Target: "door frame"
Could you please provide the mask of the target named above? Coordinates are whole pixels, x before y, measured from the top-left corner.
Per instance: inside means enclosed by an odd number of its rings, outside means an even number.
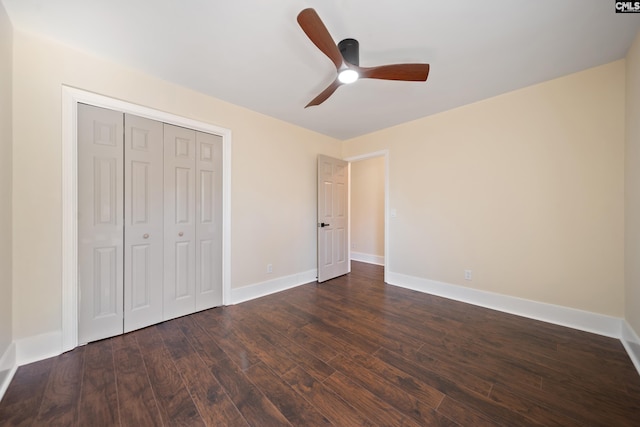
[[[222,297],[223,305],[229,304],[231,293],[231,267],[230,255],[231,229],[230,225],[231,213],[231,130],[218,126],[101,95],[91,92],[63,85],[62,92],[62,255],[62,352],[68,351],[78,346],[78,264],[77,183],[77,104],[82,103],[135,115],[171,124],[221,136],[223,141],[222,154],[222,178]]]
[[[349,257],[351,260],[351,222],[352,218],[351,211],[351,180],[352,176],[351,171],[351,163],[378,157],[384,157],[384,231],[384,281],[387,282],[387,275],[390,257],[389,244],[389,215],[390,211],[389,206],[389,149],[383,149],[383,150],[367,153],[342,159],[349,162],[348,198],[349,222],[349,230],[348,239]]]

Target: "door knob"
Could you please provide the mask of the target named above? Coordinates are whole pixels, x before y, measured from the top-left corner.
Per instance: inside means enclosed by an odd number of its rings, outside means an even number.
[[[184,234],[183,232],[179,232],[178,234],[181,238]]]
[[[322,228],[329,226],[331,225],[329,223],[325,223],[323,222],[318,225]]]
[[[149,238],[149,234],[145,233],[145,235],[144,233],[142,237],[145,239],[148,239]]]

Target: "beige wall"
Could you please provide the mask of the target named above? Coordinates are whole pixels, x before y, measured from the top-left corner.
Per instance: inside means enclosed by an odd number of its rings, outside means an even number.
[[[0,359],[5,352],[12,340],[12,230],[11,226],[12,218],[12,62],[12,51],[13,29],[2,4],[0,2]]]
[[[351,244],[351,251],[376,256],[384,256],[384,186],[385,182],[384,157],[376,157],[351,163]]]
[[[396,209],[398,217],[389,219],[389,271],[619,317],[623,316],[624,262],[624,137],[625,61],[612,63],[357,138],[343,143],[343,156],[348,157],[389,148],[390,209]],[[464,269],[473,270],[473,281],[464,281]]]
[[[61,145],[61,88],[64,84],[231,129],[232,133],[232,186],[231,275],[234,288],[313,269],[316,265],[315,223],[316,219],[316,157],[318,153],[339,157],[341,148],[338,141],[183,88],[16,30],[14,34],[14,194],[19,195],[14,201],[14,340],[61,329]],[[266,274],[266,263],[273,263],[273,274]]]
[[[625,278],[626,283],[625,292],[625,317],[630,326],[640,335],[640,31],[627,55],[626,62],[626,82],[627,86],[626,97],[626,126],[625,181]]]

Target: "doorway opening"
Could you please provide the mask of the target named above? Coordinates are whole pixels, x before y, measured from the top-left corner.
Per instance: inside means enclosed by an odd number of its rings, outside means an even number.
[[[349,216],[350,220],[349,233],[349,248],[351,260],[384,266],[385,278],[389,260],[388,238],[389,234],[389,207],[388,150],[384,150],[344,159],[350,163],[349,182]]]

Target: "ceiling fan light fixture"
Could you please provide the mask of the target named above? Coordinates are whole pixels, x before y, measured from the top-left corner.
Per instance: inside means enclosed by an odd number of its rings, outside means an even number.
[[[353,83],[361,78],[403,81],[426,81],[429,73],[429,64],[411,63],[380,65],[380,66],[361,68],[359,64],[359,42],[354,39],[344,39],[336,45],[334,40],[319,16],[313,8],[307,8],[298,13],[297,22],[313,44],[335,65],[338,76],[331,84],[305,106],[305,108],[319,105],[328,99],[341,85]]]
[[[350,69],[346,69],[341,71],[338,75],[338,79],[341,83],[345,84],[349,84],[354,82],[358,80],[359,76],[359,74],[354,70]]]

